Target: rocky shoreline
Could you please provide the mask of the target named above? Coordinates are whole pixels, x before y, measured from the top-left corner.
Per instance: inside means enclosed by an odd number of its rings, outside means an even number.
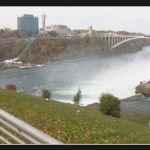
[[[19,67],[16,65],[8,65],[4,63],[0,63],[0,71],[11,69]]]

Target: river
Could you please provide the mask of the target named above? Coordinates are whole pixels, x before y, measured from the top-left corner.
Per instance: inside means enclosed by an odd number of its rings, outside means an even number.
[[[135,53],[127,54],[122,54],[115,56],[116,55],[110,56],[95,56],[93,57],[55,62],[49,64],[42,67],[35,67],[28,69],[21,69],[17,68],[9,70],[0,71],[0,87],[4,87],[7,84],[15,84],[17,87],[17,91],[31,94],[36,95],[41,95],[42,89],[46,88],[52,90],[52,98],[61,101],[65,102],[72,103],[73,96],[77,91],[80,86],[82,93],[82,102],[81,100],[82,105],[92,104],[90,103],[98,102],[99,96],[104,92],[108,92],[113,94],[121,99],[131,96],[135,94],[135,88],[141,81],[150,79],[150,46],[146,46],[142,50]]]

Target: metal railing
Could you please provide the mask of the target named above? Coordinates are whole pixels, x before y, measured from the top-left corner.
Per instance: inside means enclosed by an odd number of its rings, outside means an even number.
[[[7,144],[11,144],[12,143],[10,139],[14,140],[16,143],[21,144],[29,144],[25,142],[28,141],[30,141],[31,144],[64,144],[54,138],[46,134],[32,126],[17,118],[7,112],[3,111],[5,110],[0,109],[0,123],[1,127],[0,128],[0,132],[4,134],[1,135],[0,136],[0,141],[2,141]],[[5,137],[9,137],[9,139],[8,139]],[[10,132],[10,130],[12,131],[14,132]],[[3,135],[5,134],[6,136],[5,136]],[[12,134],[15,133],[17,134]],[[18,135],[20,136],[17,136]]]

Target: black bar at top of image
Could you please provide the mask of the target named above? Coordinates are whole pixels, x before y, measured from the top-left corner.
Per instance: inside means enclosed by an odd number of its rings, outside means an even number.
[[[150,6],[150,1],[148,0],[117,0],[1,0],[0,5],[1,6]]]

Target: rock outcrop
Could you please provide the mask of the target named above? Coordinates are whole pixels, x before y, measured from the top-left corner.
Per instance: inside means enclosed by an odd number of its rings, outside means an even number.
[[[140,93],[147,97],[150,97],[150,82],[143,83],[141,82],[142,83],[135,88],[135,92],[136,94]]]

